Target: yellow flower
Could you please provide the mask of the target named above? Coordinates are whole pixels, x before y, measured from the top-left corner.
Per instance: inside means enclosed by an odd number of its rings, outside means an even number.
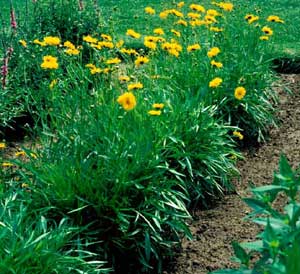
[[[88,43],[92,43],[96,44],[98,40],[97,39],[92,37],[93,36],[88,35],[87,36],[83,36],[83,41],[87,42]]]
[[[119,76],[119,78],[118,78],[120,82],[128,82],[130,79],[130,77],[126,76]]]
[[[147,112],[149,113],[148,114],[152,116],[157,116],[161,115],[161,110],[151,110]]]
[[[102,72],[104,71],[100,68],[96,67],[93,68],[92,69],[91,67],[90,72],[92,75],[97,74]]]
[[[103,47],[107,48],[112,49],[114,48],[114,44],[112,42],[108,41],[100,41],[99,43],[98,41],[98,45],[101,49]]]
[[[237,100],[242,100],[246,94],[246,90],[245,88],[240,86],[241,87],[237,87],[234,92],[234,95]]]
[[[42,42],[37,39],[36,39],[32,42],[35,44],[37,44],[44,47],[45,45],[46,47],[46,43],[44,41]]]
[[[129,49],[124,48],[120,49],[120,52],[124,54],[133,55],[138,55],[138,52],[136,50],[132,49]]]
[[[136,99],[133,93],[129,92],[125,92],[125,93],[119,96],[117,100],[117,102],[125,109],[123,110],[129,111],[135,108],[136,104]]]
[[[120,40],[116,43],[116,47],[119,48],[121,48],[124,44],[124,40],[120,39],[122,40]]]
[[[49,85],[49,89],[52,90],[57,83],[59,81],[57,79],[53,79]]]
[[[214,60],[213,60],[210,62],[212,66],[214,66],[218,68],[222,68],[223,66],[224,65],[220,62],[218,62]]]
[[[163,109],[164,108],[164,104],[162,103],[154,103],[152,106],[153,108],[158,109]]]
[[[214,88],[218,88],[216,87],[220,86],[223,81],[221,78],[217,77],[215,78],[209,82],[209,87]]]
[[[280,23],[284,23],[285,22],[281,19],[280,18],[279,16],[274,15],[270,15],[269,17],[268,15],[267,21],[272,22]]]
[[[23,47],[27,47],[27,42],[24,40],[19,40],[19,42]]]
[[[47,45],[52,46],[56,46],[60,44],[60,38],[58,37],[48,36],[43,38],[45,39],[43,40],[46,44]]]
[[[6,148],[6,144],[2,142],[0,144],[0,149],[2,149]]]
[[[112,42],[110,41],[112,41],[112,37],[109,35],[105,34],[101,34],[101,36],[104,40]]]
[[[43,57],[43,62],[40,66],[44,69],[57,69],[59,66],[57,62],[57,58],[50,55],[48,55]]]
[[[214,16],[208,15],[206,15],[205,18],[204,18],[208,25],[209,24],[216,23],[217,21]]]
[[[149,6],[145,8],[145,13],[152,15],[156,14],[155,13],[155,11],[151,6],[150,8]]]
[[[143,88],[143,84],[139,82],[135,83],[129,84],[128,83],[127,88],[129,91],[138,89],[142,89]]]
[[[267,35],[271,35],[269,36],[273,35],[273,30],[270,28],[266,26],[265,25],[262,29],[262,31]]]
[[[179,51],[175,50],[177,49],[172,48],[168,50],[168,52],[169,54],[174,56],[178,58],[179,56]]]
[[[248,19],[248,23],[251,24],[254,22],[259,20],[259,16],[255,16],[253,15],[252,17]]]
[[[181,35],[181,33],[180,32],[173,29],[171,29],[171,32],[178,37],[182,36]]]
[[[146,47],[151,49],[154,50],[158,47],[157,46],[155,42],[144,41],[144,44]]]
[[[237,131],[233,131],[233,136],[237,137],[241,140],[243,140],[244,137],[242,133]]]
[[[189,24],[184,20],[180,19],[174,24],[186,26]]]
[[[217,17],[215,16],[220,16],[220,13],[214,9],[210,9],[208,10],[207,10],[206,14],[212,16]]]
[[[30,153],[30,156],[35,159],[37,159],[38,158],[36,154],[34,153]]]
[[[3,162],[2,165],[2,167],[11,167],[14,165],[12,163],[8,162]]]
[[[222,8],[223,10],[228,11],[232,11],[234,6],[232,5],[234,4],[227,2],[229,3],[220,2],[218,6]]]
[[[70,41],[66,41],[65,43],[64,41],[64,46],[70,49],[75,49],[75,45],[71,42]]]
[[[189,46],[188,45],[187,50],[189,52],[199,50],[201,48],[199,44],[194,44]]]
[[[169,11],[168,10],[160,12],[159,17],[162,19],[166,19],[168,17],[169,13]]]
[[[127,35],[133,38],[137,39],[141,37],[141,34],[140,34],[136,32],[132,29],[128,29],[126,33],[126,35]]]
[[[198,12],[203,12],[204,13],[205,12],[205,8],[203,6],[195,4],[192,4],[188,7],[191,9]]]
[[[159,35],[164,35],[165,34],[163,29],[161,28],[157,28],[153,30],[153,33]]]
[[[264,41],[269,40],[269,36],[265,35],[261,36],[260,35],[259,39]]]
[[[214,27],[210,27],[210,31],[218,32],[222,32],[224,30],[222,28]]]
[[[148,58],[143,56],[141,56],[137,57],[137,59],[135,60],[135,64],[137,67],[143,64],[145,64],[149,62],[149,59]]]
[[[218,47],[214,47],[210,49],[207,54],[208,57],[211,58],[216,56],[221,52],[219,48]]]
[[[65,50],[65,53],[69,55],[79,55],[80,51],[79,50],[75,48],[76,49],[69,48]]]
[[[118,58],[111,58],[113,59],[108,59],[105,63],[109,65],[110,64],[118,64],[122,61]]]
[[[182,1],[178,3],[177,6],[179,8],[181,8],[186,4]]]
[[[26,152],[24,151],[19,151],[15,153],[16,158],[17,157],[26,156]]]
[[[188,17],[193,19],[197,19],[201,17],[201,15],[197,13],[189,12],[187,15]]]

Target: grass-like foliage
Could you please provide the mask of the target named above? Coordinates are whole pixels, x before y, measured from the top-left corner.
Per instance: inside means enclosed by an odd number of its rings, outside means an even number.
[[[241,265],[240,270],[226,270],[211,272],[215,274],[227,273],[256,274],[262,273],[267,274],[275,273],[282,274],[295,274],[300,272],[300,263],[299,265],[300,250],[299,246],[300,242],[299,215],[300,216],[299,190],[300,182],[299,171],[292,170],[285,156],[281,156],[279,167],[279,172],[275,173],[273,183],[269,185],[258,187],[252,189],[253,194],[253,198],[245,198],[244,201],[253,209],[248,218],[265,228],[258,236],[259,240],[255,242],[238,244],[237,242],[233,243],[236,259]],[[273,204],[278,199],[287,201],[284,207],[279,209]],[[254,254],[259,254],[258,258],[254,263],[251,259]]]
[[[0,256],[1,260],[0,265],[0,272],[4,274],[17,273],[23,274],[30,273],[34,274],[67,273],[87,273],[91,274],[110,273],[109,269],[100,268],[104,263],[103,261],[89,260],[96,255],[85,250],[79,236],[80,229],[71,226],[67,219],[63,218],[58,223],[46,219],[43,215],[34,213],[27,208],[29,195],[26,195],[14,193],[1,198],[0,215],[0,246],[1,244]],[[20,201],[27,197],[27,201]]]

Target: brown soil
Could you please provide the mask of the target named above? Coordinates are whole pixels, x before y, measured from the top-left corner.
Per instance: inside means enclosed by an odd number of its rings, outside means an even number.
[[[182,249],[173,264],[173,272],[164,272],[171,274],[202,274],[219,269],[234,267],[235,265],[230,259],[233,255],[233,251],[231,245],[232,240],[240,242],[254,240],[256,235],[259,231],[260,227],[250,222],[243,221],[243,217],[251,211],[243,202],[240,197],[244,197],[249,195],[249,182],[253,182],[256,185],[268,184],[272,182],[273,173],[277,168],[281,152],[285,154],[294,168],[299,166],[300,162],[300,75],[289,75],[287,76],[282,76],[282,82],[280,86],[286,86],[294,92],[291,96],[279,89],[278,86],[281,102],[279,108],[278,116],[280,123],[279,128],[273,128],[270,133],[270,140],[255,151],[249,151],[244,153],[245,159],[239,162],[238,166],[241,174],[241,179],[235,183],[237,194],[232,194],[225,196],[224,200],[220,201],[215,208],[203,211],[199,211],[194,214],[194,220],[190,227],[195,240],[190,241],[186,240],[182,241]]]

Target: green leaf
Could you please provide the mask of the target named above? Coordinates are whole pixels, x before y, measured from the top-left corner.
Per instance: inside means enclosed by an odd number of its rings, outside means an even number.
[[[233,242],[232,244],[234,251],[235,256],[238,258],[241,263],[242,264],[247,266],[249,265],[250,257],[249,255],[244,249],[238,242]]]

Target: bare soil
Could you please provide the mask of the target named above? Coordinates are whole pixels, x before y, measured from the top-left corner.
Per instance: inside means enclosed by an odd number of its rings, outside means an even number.
[[[294,168],[299,166],[300,162],[300,75],[282,75],[281,88],[277,87],[280,97],[280,104],[278,110],[279,127],[271,129],[269,141],[258,148],[254,150],[252,149],[244,153],[245,159],[237,164],[241,174],[240,180],[234,183],[236,187],[236,194],[226,195],[222,201],[219,201],[215,208],[195,212],[193,221],[190,228],[194,237],[193,241],[183,240],[182,245],[182,249],[171,266],[175,270],[168,272],[164,274],[202,274],[219,269],[234,267],[235,265],[231,260],[233,253],[231,242],[236,241],[241,242],[254,240],[256,235],[259,231],[260,227],[243,219],[251,210],[244,204],[241,198],[249,195],[249,181],[256,185],[268,184],[272,182],[274,170],[277,170],[281,153],[285,154]],[[283,86],[287,87],[294,93],[290,95],[283,91]]]

